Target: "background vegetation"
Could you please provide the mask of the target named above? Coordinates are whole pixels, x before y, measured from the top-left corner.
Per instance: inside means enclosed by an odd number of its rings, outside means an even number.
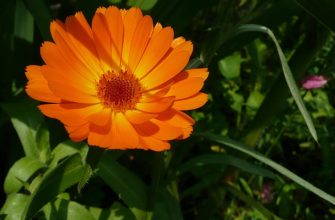
[[[0,141],[1,145],[0,162],[0,180],[2,188],[0,192],[0,219],[101,219],[172,219],[335,219],[335,190],[334,186],[335,176],[334,106],[335,46],[333,31],[335,31],[335,2],[331,0],[147,0],[68,0],[1,0],[0,5]],[[174,28],[176,37],[181,35],[193,41],[195,48],[192,61],[189,66],[209,66],[210,76],[206,83],[205,90],[211,96],[208,104],[201,109],[191,113],[197,122],[193,136],[187,140],[173,142],[172,150],[162,153],[134,150],[126,151],[105,151],[90,147],[85,143],[72,143],[60,123],[43,117],[36,107],[37,103],[28,98],[24,91],[26,82],[24,71],[25,65],[42,63],[39,53],[39,47],[44,40],[50,39],[49,24],[53,18],[64,19],[78,10],[82,11],[90,20],[97,7],[113,4],[125,9],[131,6],[140,7],[156,21]],[[301,81],[305,75],[322,74],[330,79],[328,85],[321,89],[307,91],[301,88]]]

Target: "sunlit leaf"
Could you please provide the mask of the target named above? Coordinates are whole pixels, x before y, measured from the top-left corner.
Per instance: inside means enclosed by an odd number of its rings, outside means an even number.
[[[88,182],[91,177],[92,177],[93,173],[91,166],[89,164],[85,164],[83,170],[82,175],[79,182],[77,187],[77,191],[80,193],[81,191]]]
[[[29,218],[33,217],[43,206],[49,202],[59,194],[71,186],[79,182],[81,176],[83,171],[83,166],[82,159],[79,154],[74,154],[63,161],[54,168],[46,172],[41,182],[36,189],[32,194],[24,213],[24,217]]]
[[[131,211],[125,207],[120,203],[118,202],[114,202],[110,209],[103,209],[94,207],[90,207],[89,210],[94,218],[96,219],[113,220],[135,220],[135,218]]]
[[[41,114],[34,103],[30,101],[20,101],[22,102],[10,103],[2,104],[3,109],[7,112],[10,117],[16,131],[20,139],[22,145],[24,149],[26,156],[30,156],[38,158],[40,157],[40,150],[37,144],[37,135],[36,137],[37,132],[40,128],[44,122],[44,120]]]
[[[258,109],[261,104],[264,98],[264,95],[258,91],[256,90],[254,91],[252,91],[249,96],[246,103],[247,106],[252,109]]]
[[[232,79],[239,77],[242,59],[240,55],[240,53],[236,53],[232,55],[224,58],[225,59],[221,59],[218,63],[218,66],[221,73],[225,78],[229,80]]]
[[[28,199],[29,201],[29,197],[30,196],[18,193],[16,194],[10,194],[7,198],[6,202],[5,203],[0,211],[0,214],[5,214],[7,215],[5,219],[12,220],[23,219],[23,212],[25,206],[26,206]],[[1,216],[0,219],[2,219]]]
[[[67,157],[75,154],[79,153],[83,159],[84,160],[85,160],[88,150],[89,150],[88,145],[82,142],[80,143],[75,143],[71,141],[66,141],[57,145],[53,150],[51,154],[52,156],[52,160],[50,164],[50,166],[56,166],[58,162]]]
[[[47,220],[68,219],[89,220],[93,220],[95,219],[87,209],[82,205],[76,202],[63,199],[58,199],[54,201],[47,204],[43,209],[43,211],[45,215]]]
[[[35,173],[43,168],[45,168],[45,166],[42,162],[37,159],[33,157],[24,157],[17,161],[11,168],[8,173],[4,183],[4,189],[7,194],[14,193],[18,192],[21,189],[25,182],[27,182]]]
[[[135,0],[128,0],[128,5],[132,7],[138,7],[142,9],[143,10],[148,10],[152,9],[157,2],[159,0],[139,0],[141,1]]]

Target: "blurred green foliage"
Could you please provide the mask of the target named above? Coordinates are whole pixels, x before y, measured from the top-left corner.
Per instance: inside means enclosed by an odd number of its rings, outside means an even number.
[[[335,2],[331,0],[187,0],[68,0],[1,0],[0,5],[0,138],[1,147],[0,162],[0,179],[2,190],[0,190],[0,219],[157,219],[161,220],[196,219],[335,219],[334,201],[335,161],[335,139],[331,132],[335,130],[334,110],[335,76]],[[26,82],[24,71],[26,64],[42,64],[38,49],[44,40],[50,40],[49,23],[54,18],[64,19],[80,9],[91,20],[97,7],[113,5],[123,8],[140,7],[156,21],[174,28],[176,36],[184,36],[194,43],[195,51],[190,65],[207,66],[211,74],[204,88],[211,98],[206,106],[190,114],[197,120],[194,135],[187,140],[174,142],[172,150],[162,153],[133,150],[129,151],[105,151],[90,147],[85,143],[75,144],[69,141],[66,133],[60,123],[43,117],[36,107],[37,103],[28,98],[24,91]],[[311,116],[310,126],[314,126],[318,137],[318,143],[314,140],[299,109],[291,95],[282,67],[287,61],[299,89],[292,93],[302,98],[304,105]],[[320,74],[330,78],[328,85],[322,89],[307,91],[300,87],[303,76]],[[273,32],[283,52],[281,58],[272,39],[264,33],[252,31],[240,32],[241,25],[255,24],[267,27]]]

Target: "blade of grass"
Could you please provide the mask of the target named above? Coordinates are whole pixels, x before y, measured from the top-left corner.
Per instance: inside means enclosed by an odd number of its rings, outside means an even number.
[[[299,93],[299,90],[296,83],[286,59],[284,54],[275,36],[272,31],[268,28],[264,26],[253,24],[246,24],[248,25],[243,25],[239,27],[236,33],[238,35],[242,33],[249,32],[261,32],[267,34],[272,40],[275,44],[280,60],[285,79],[290,91],[292,96],[300,111],[306,123],[309,130],[309,131],[316,142],[318,142],[318,138],[315,127],[312,120],[310,115],[305,106],[301,97]]]
[[[334,205],[335,205],[335,197],[318,188],[310,183],[289,170],[279,164],[275,162],[263,155],[253,150],[248,148],[244,145],[231,139],[212,134],[208,133],[202,135],[206,136],[205,137],[216,142],[223,144],[231,148],[241,152],[252,157],[269,166],[281,174],[285,176],[298,184],[311,192],[312,192],[327,201]]]

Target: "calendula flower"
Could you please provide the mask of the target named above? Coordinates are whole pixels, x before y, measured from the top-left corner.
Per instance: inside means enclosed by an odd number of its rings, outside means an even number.
[[[81,141],[87,139],[90,145],[113,149],[148,149],[158,151],[166,150],[170,148],[169,140],[187,138],[192,131],[194,120],[182,111],[200,108],[207,102],[207,95],[200,92],[208,73],[206,68],[184,70],[190,58],[193,47],[191,42],[186,40],[182,37],[174,38],[174,30],[170,27],[163,27],[158,23],[154,26],[151,16],[144,16],[139,9],[120,10],[116,7],[98,8],[90,26],[81,12],[67,18],[65,23],[58,20],[52,22],[50,26],[53,42],[44,42],[40,50],[45,65],[31,65],[26,68],[26,75],[29,80],[25,90],[29,96],[37,100],[48,103],[38,106],[44,115],[60,120],[64,125],[72,141]]]

